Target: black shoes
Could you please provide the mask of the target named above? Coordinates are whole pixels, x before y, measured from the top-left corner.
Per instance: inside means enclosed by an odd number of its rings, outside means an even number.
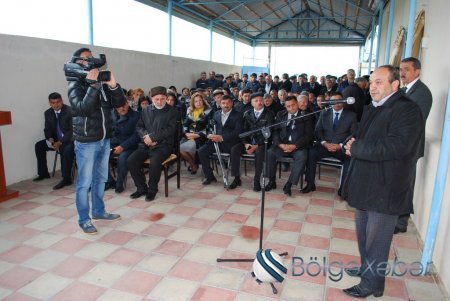
[[[233,189],[237,188],[237,187],[242,185],[241,179],[236,177],[233,181],[229,186],[229,189]]]
[[[137,190],[137,191],[131,194],[130,197],[130,198],[135,199],[136,199],[147,194],[147,193],[148,192],[144,191]]]
[[[253,191],[257,192],[261,191],[262,187],[261,189],[261,185],[259,181],[255,181],[253,187]]]
[[[309,184],[308,182],[308,185],[300,191],[303,193],[305,193],[305,194],[316,190],[316,186],[313,184]]]
[[[211,178],[205,178],[202,182],[203,185],[208,185],[212,183],[213,182],[217,182],[217,180],[214,176]]]
[[[110,182],[106,182],[105,185],[105,191],[110,189],[115,188],[116,184],[116,182],[114,181],[108,181]]]
[[[68,180],[64,180],[64,179],[62,180],[57,184],[53,187],[53,190],[57,190],[62,188],[66,186],[68,186],[72,184],[72,182]]]
[[[44,175],[40,175],[32,180],[35,182],[40,181],[41,181],[45,179],[51,178],[50,177],[50,175],[48,174]]]
[[[350,268],[345,268],[344,270],[349,276],[354,277],[360,277],[362,273],[361,274],[360,267],[352,267]]]
[[[269,182],[265,187],[265,191],[269,191],[273,189],[276,189],[276,182],[273,180],[269,180]]]
[[[405,228],[400,228],[396,226],[394,232],[394,234],[402,233],[406,233],[407,231],[407,229]]]
[[[358,298],[364,298],[369,296],[372,295],[375,297],[379,297],[383,296],[384,291],[383,290],[377,291],[370,289],[363,288],[358,285],[355,285],[355,286],[343,290],[344,293],[350,296]]]
[[[292,184],[289,182],[288,182],[284,185],[283,190],[284,194],[289,195],[287,196],[292,196],[291,188]]]
[[[115,189],[115,193],[119,194],[120,193],[121,193],[125,190],[123,186],[119,187],[116,187]]]
[[[145,199],[145,201],[149,202],[154,200],[156,196],[156,193],[154,192],[147,192]]]

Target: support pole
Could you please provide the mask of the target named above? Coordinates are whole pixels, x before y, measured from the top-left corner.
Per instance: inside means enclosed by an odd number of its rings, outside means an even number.
[[[385,56],[384,63],[385,65],[389,64],[390,58],[391,42],[392,38],[393,24],[394,13],[395,7],[395,0],[390,0],[389,17],[388,29],[387,34],[386,43]]]
[[[372,66],[372,59],[373,47],[373,43],[375,36],[375,19],[373,16],[372,21],[372,26],[371,39],[369,55],[369,61],[368,70],[368,74],[370,74]]]
[[[88,31],[89,29],[88,36],[88,42],[90,45],[94,45],[94,41],[93,24],[93,7],[92,0],[88,0]]]
[[[383,19],[383,0],[382,2],[381,0],[379,9],[378,28],[377,49],[376,54],[375,67],[378,67],[379,65],[380,50],[381,42],[382,23]]]
[[[213,21],[210,21],[209,25],[210,35],[210,48],[209,46],[210,52],[209,50],[210,58],[210,62],[212,62],[212,58],[213,44]]]
[[[432,257],[436,240],[437,233],[439,228],[439,219],[441,214],[441,210],[445,186],[447,178],[447,171],[449,166],[450,156],[450,87],[449,87],[443,131],[442,135],[440,151],[437,170],[436,173],[434,188],[432,199],[431,209],[429,218],[427,232],[424,245],[422,259],[421,261],[423,270],[422,271],[422,275],[426,274],[428,270],[428,265],[432,263]]]
[[[416,15],[416,0],[410,0],[409,19],[408,23],[408,27],[406,40],[405,53],[405,57],[403,58],[411,57],[412,53],[413,41],[414,35],[415,13]]]
[[[253,67],[255,64],[255,55],[256,41],[254,40],[252,40],[253,55]]]
[[[233,65],[237,64],[236,63],[236,32],[233,32]]]
[[[169,56],[172,56],[172,9],[173,5],[172,0],[169,0],[168,3],[167,14],[168,12],[168,37],[169,43],[168,48],[169,46],[168,52]]]
[[[271,74],[270,69],[271,71],[271,53],[272,47],[270,41],[268,44],[268,74]]]

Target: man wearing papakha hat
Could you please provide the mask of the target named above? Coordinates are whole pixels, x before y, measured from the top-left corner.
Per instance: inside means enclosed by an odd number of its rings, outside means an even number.
[[[255,172],[253,190],[257,192],[261,190],[260,180],[262,172],[264,159],[264,142],[265,140],[260,130],[252,135],[242,138],[240,143],[237,144],[232,147],[230,156],[231,166],[231,174],[235,177],[233,182],[229,186],[230,190],[242,185],[240,177],[240,158],[242,154],[255,154]],[[275,115],[271,110],[264,108],[263,93],[260,92],[251,94],[251,104],[253,109],[246,111],[243,116],[244,122],[244,127],[243,132],[255,130],[273,124]]]
[[[167,104],[167,91],[165,87],[158,86],[151,89],[152,104],[147,107],[141,112],[141,116],[136,126],[136,131],[141,140],[137,150],[132,153],[128,158],[127,163],[130,173],[138,190],[129,196],[134,199],[146,195],[145,200],[150,201],[154,200],[158,191],[158,185],[162,171],[161,166],[162,162],[166,160],[172,152],[174,147],[174,137],[178,126],[178,109]],[[148,187],[145,181],[145,176],[142,167],[142,163],[150,157]]]

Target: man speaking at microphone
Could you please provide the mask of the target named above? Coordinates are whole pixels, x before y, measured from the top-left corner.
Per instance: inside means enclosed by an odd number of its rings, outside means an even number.
[[[321,159],[327,157],[332,157],[340,160],[343,164],[342,177],[338,194],[341,195],[341,188],[347,172],[350,159],[345,153],[343,146],[343,142],[355,131],[357,123],[356,118],[356,113],[344,108],[344,103],[337,102],[333,105],[332,110],[323,111],[320,116],[315,128],[315,135],[316,145],[308,151],[308,156],[306,178],[307,186],[302,189],[302,193],[308,193],[316,190],[315,183],[316,163]],[[344,96],[339,92],[332,92],[331,102],[342,100]]]
[[[344,290],[347,295],[363,298],[372,295],[379,297],[383,295],[385,286],[385,276],[390,247],[398,216],[402,214],[413,213],[413,197],[416,161],[419,148],[423,118],[419,107],[405,95],[403,91],[399,91],[400,79],[399,72],[394,66],[386,65],[376,69],[370,77],[370,93],[372,97],[372,104],[366,106],[358,129],[351,139],[344,146],[347,155],[351,156],[351,161],[346,179],[343,188],[343,195],[347,200],[348,204],[356,209],[355,221],[357,238],[361,261],[361,267],[344,269],[351,276],[358,276],[362,279],[359,284]]]

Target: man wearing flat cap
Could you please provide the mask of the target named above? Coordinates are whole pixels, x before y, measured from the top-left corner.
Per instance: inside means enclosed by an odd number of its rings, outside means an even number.
[[[217,89],[212,92],[213,99],[214,100],[211,104],[211,107],[214,113],[215,112],[221,110],[221,105],[220,107],[221,101],[221,99],[224,94],[224,91],[221,89]]]
[[[233,182],[229,186],[230,190],[242,185],[240,177],[240,159],[242,154],[255,154],[255,172],[253,188],[254,191],[260,191],[261,189],[260,180],[262,172],[264,160],[264,144],[265,140],[261,132],[259,131],[251,135],[241,139],[241,143],[234,145],[231,150],[230,161],[231,159],[231,175],[235,177]],[[273,124],[274,120],[274,112],[264,107],[263,93],[259,92],[251,95],[251,104],[253,109],[245,112],[243,116],[244,122],[243,132],[255,130]]]
[[[130,173],[137,188],[136,192],[130,195],[131,198],[138,198],[145,195],[145,200],[150,201],[154,200],[158,191],[158,185],[162,171],[161,166],[162,162],[166,160],[172,152],[174,147],[174,141],[177,128],[179,126],[177,122],[179,113],[178,109],[167,104],[167,91],[165,87],[158,86],[151,89],[152,104],[145,108],[141,113],[140,119],[137,124],[136,131],[140,139],[138,149],[129,156],[127,162]],[[150,157],[148,187],[145,181],[145,176],[141,167],[143,162]]]

